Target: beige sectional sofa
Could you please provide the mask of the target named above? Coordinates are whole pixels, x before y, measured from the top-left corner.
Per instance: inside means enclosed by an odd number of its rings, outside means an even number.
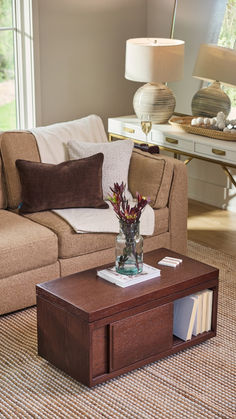
[[[17,208],[21,198],[21,186],[15,163],[16,158],[34,161],[40,161],[39,155],[35,139],[31,133],[22,131],[1,133],[0,138],[1,159],[0,164],[0,315],[30,306],[35,304],[35,284],[114,261],[114,252],[115,234],[76,234],[67,222],[51,211],[46,211],[19,216]],[[151,198],[151,204],[155,210],[155,230],[153,236],[144,238],[144,252],[161,247],[169,248],[185,254],[186,248],[187,193],[187,181],[186,168],[180,161],[160,155],[153,155],[135,149],[132,154],[129,172],[129,189],[133,195],[137,191]]]

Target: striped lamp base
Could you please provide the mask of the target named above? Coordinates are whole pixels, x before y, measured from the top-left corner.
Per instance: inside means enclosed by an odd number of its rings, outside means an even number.
[[[133,103],[134,110],[137,116],[141,120],[145,120],[149,117],[148,119],[155,123],[166,123],[172,115],[174,111],[176,102],[174,96],[172,92],[168,87],[163,84],[159,83],[147,83],[137,90],[134,96]]]
[[[192,115],[196,116],[215,117],[219,111],[224,112],[226,118],[230,112],[231,107],[231,103],[230,99],[226,93],[221,89],[220,83],[216,81],[206,88],[200,89],[193,97],[191,105],[192,109]]]

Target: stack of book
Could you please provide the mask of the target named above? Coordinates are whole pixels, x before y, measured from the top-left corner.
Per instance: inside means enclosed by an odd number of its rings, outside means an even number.
[[[129,275],[129,276],[118,273],[116,271],[115,267],[113,267],[97,271],[97,275],[102,278],[121,287],[127,287],[131,285],[137,284],[141,282],[146,281],[150,279],[156,278],[160,276],[160,270],[156,268],[146,264],[143,264],[143,270],[141,273],[134,275]]]
[[[209,289],[206,289],[195,294],[184,297],[180,299],[174,301],[174,310],[173,333],[174,335],[186,341],[191,339],[193,334],[195,336],[201,333],[211,330],[212,309],[213,295],[213,291]]]

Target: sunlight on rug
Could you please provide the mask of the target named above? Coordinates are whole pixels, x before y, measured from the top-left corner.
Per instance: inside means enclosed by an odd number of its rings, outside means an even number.
[[[36,311],[35,307],[2,317],[0,319],[0,418],[99,418],[202,418],[236,418],[235,398],[236,390],[235,384],[236,312],[236,258],[192,242],[188,242],[188,256],[220,268],[220,282],[217,337],[191,348],[139,369],[91,389],[87,388],[37,356]]]

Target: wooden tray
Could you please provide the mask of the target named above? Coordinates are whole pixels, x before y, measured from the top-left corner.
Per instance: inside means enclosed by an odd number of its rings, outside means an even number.
[[[227,141],[236,141],[236,134],[227,133],[225,132],[212,129],[204,127],[201,127],[191,126],[191,120],[197,117],[189,116],[172,116],[169,121],[170,124],[192,134],[200,135],[216,139]]]

